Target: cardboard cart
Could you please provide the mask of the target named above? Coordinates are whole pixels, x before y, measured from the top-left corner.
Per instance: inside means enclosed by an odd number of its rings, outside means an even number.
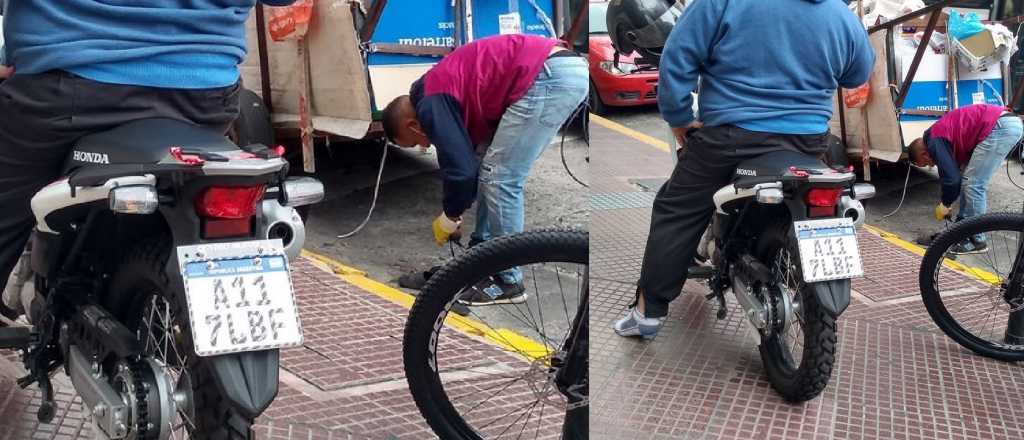
[[[274,41],[269,33],[295,25],[287,20],[277,20],[280,10],[259,6],[246,25],[250,54],[241,67],[243,84],[258,93],[277,137],[301,138],[304,171],[314,173],[314,138],[322,138],[335,147],[363,139],[378,138],[383,134],[375,117],[392,98],[408,93],[410,85],[445,55],[460,45],[481,37],[506,33],[528,33],[549,36],[560,35],[573,42],[583,25],[585,6],[580,0],[311,0],[312,14],[306,31],[297,30],[290,40]],[[571,4],[578,13],[569,15]]]
[[[979,103],[1010,106],[1014,100],[1009,89],[1009,72],[1005,63],[992,65],[980,71],[971,71],[956,54],[955,45],[984,54],[986,42],[935,38],[936,32],[946,33],[948,15],[942,11],[954,0],[942,0],[931,5],[869,28],[869,37],[876,54],[876,61],[870,82],[870,98],[863,108],[849,108],[844,104],[843,90],[839,90],[834,99],[834,115],[830,125],[831,131],[839,135],[852,162],[863,165],[865,180],[871,180],[870,161],[898,162],[906,159],[906,146],[921,135],[940,117],[952,108]],[[935,48],[944,41],[946,49],[937,53]]]

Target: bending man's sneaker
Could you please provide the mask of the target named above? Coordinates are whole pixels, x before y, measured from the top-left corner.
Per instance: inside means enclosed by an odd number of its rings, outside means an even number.
[[[982,241],[978,241],[972,238],[953,246],[950,250],[951,253],[959,255],[983,253],[987,251],[988,247],[986,242]]]
[[[527,296],[525,293],[525,288],[522,282],[514,283],[507,283],[495,276],[496,277],[488,277],[476,285],[464,291],[459,298],[458,302],[464,305],[471,306],[482,306],[504,304],[518,304],[526,302]]]
[[[660,329],[664,322],[665,318],[646,318],[634,307],[629,309],[625,317],[615,322],[614,329],[617,334],[624,337],[640,337],[644,339],[650,339],[654,338]]]

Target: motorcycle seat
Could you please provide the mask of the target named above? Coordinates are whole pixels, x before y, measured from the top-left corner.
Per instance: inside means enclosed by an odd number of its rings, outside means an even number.
[[[740,163],[735,170],[733,177],[733,182],[738,185],[745,183],[759,183],[774,180],[789,173],[791,167],[814,173],[832,172],[830,168],[816,157],[793,151],[779,151],[766,154]]]
[[[65,163],[64,170],[66,174],[75,168],[123,164],[155,164],[169,158],[171,147],[179,147],[185,150],[215,153],[238,150],[239,148],[218,130],[172,119],[144,119],[128,123],[107,131],[88,135],[81,138],[76,142]]]

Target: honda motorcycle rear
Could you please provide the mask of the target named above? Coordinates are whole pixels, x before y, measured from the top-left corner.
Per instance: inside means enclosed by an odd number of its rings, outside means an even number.
[[[832,169],[813,157],[794,152],[777,152],[740,164],[737,168],[733,183],[719,190],[714,197],[716,212],[697,254],[711,262],[709,284],[712,292],[708,297],[719,301],[718,319],[727,317],[726,294],[733,293],[743,311],[744,319],[758,339],[760,353],[771,385],[787,400],[797,402],[809,400],[821,393],[829,381],[835,360],[837,320],[850,302],[850,279],[864,275],[854,226],[863,223],[864,209],[859,201],[874,196],[874,187],[868,184],[855,184],[856,176],[851,169]]]
[[[28,252],[34,287],[23,303],[33,330],[3,328],[5,345],[21,347],[28,376],[18,381],[24,387],[37,383],[44,395],[38,416],[44,423],[53,417],[53,393],[49,375],[62,365],[93,420],[99,436],[114,439],[247,439],[254,419],[268,407],[278,392],[279,349],[302,344],[302,330],[290,278],[289,261],[296,258],[304,240],[304,227],[293,207],[319,202],[323,196],[323,185],[311,178],[287,178],[288,165],[279,150],[260,145],[237,147],[219,132],[173,120],[156,119],[136,121],[113,130],[83,138],[75,146],[62,178],[41,190],[31,201],[38,225]]]

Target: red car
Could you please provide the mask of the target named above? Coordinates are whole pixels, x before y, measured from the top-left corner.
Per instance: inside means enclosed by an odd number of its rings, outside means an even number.
[[[611,42],[606,25],[607,1],[591,1],[589,5],[589,28],[590,102],[591,112],[602,115],[608,106],[635,106],[657,104],[658,71],[647,68],[639,71],[634,63],[637,54],[620,54],[618,66],[613,62],[615,50]]]

